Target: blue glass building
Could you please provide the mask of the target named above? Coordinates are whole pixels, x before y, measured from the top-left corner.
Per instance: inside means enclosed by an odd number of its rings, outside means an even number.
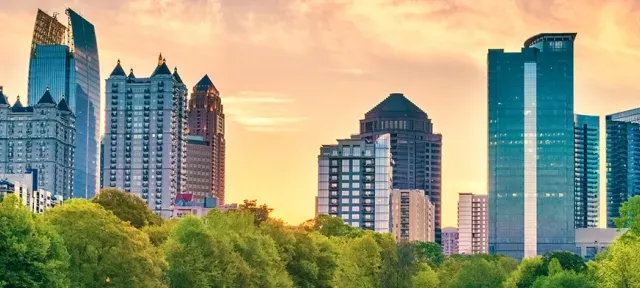
[[[42,11],[38,11],[34,33],[30,63],[29,78],[29,104],[36,103],[44,90],[48,87],[57,102],[64,94],[76,118],[76,126],[77,130],[74,181],[74,197],[85,198],[92,198],[98,190],[99,184],[98,176],[100,113],[100,84],[98,50],[94,26],[81,16],[72,10],[66,9],[69,25],[66,29],[66,42],[59,37],[59,30],[46,28],[52,26],[51,22],[57,22],[56,17],[46,17]],[[55,32],[55,37],[50,37],[46,34]],[[58,23],[53,27],[59,27],[63,25]]]
[[[640,195],[640,108],[630,110],[621,112],[606,116],[606,128],[607,170],[606,174],[607,180],[607,225],[610,229],[616,227],[613,222],[613,218],[619,217],[619,210],[622,204],[632,197]]]
[[[488,134],[489,252],[493,254],[503,254],[520,259],[537,255],[553,250],[575,251],[574,194],[574,119],[573,50],[576,33],[549,33],[536,35],[526,40],[520,52],[506,52],[502,49],[489,49],[488,54]]]
[[[433,123],[426,113],[400,93],[393,93],[365,114],[365,118],[360,121],[360,137],[372,141],[381,135],[390,134],[391,153],[394,164],[392,182],[393,189],[410,190],[423,190],[435,207],[435,241],[441,244],[441,175],[442,135],[433,133]]]
[[[599,116],[578,115],[576,114],[574,120],[575,126],[574,130],[575,134],[575,217],[575,224],[576,228],[594,228],[598,227],[599,215],[599,145]]]

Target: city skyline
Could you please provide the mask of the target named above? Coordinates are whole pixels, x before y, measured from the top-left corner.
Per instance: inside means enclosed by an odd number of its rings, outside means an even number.
[[[627,15],[639,10],[624,3],[597,4],[593,2],[578,9],[572,6],[522,4],[486,4],[475,8],[480,15],[464,12],[450,20],[439,19],[432,22],[407,15],[405,24],[394,23],[380,12],[385,11],[396,17],[408,8],[418,8],[424,14],[440,12],[451,17],[445,8],[430,7],[425,4],[398,4],[388,9],[374,4],[324,6],[313,2],[305,8],[292,1],[269,8],[256,4],[252,7],[199,1],[173,1],[175,6],[160,8],[147,7],[135,0],[131,5],[116,1],[107,5],[99,3],[76,4],[79,12],[96,26],[102,65],[101,82],[106,78],[117,58],[128,59],[129,67],[142,67],[139,75],[148,75],[152,71],[144,69],[158,52],[166,53],[177,64],[188,88],[207,72],[220,89],[229,118],[227,129],[227,194],[230,202],[256,198],[274,208],[276,216],[295,224],[312,217],[313,198],[316,193],[316,153],[319,145],[357,131],[357,119],[392,92],[402,92],[428,113],[435,123],[435,132],[443,134],[443,227],[455,225],[457,193],[465,191],[486,193],[486,108],[486,49],[504,47],[509,51],[516,51],[522,39],[541,32],[578,31],[581,40],[576,43],[575,113],[601,116],[638,107],[640,101],[633,98],[640,90],[633,82],[633,73],[614,73],[606,67],[614,66],[624,71],[637,67],[640,57],[633,51],[640,43],[623,34],[636,28]],[[28,56],[32,26],[19,23],[32,23],[39,4],[9,1],[8,8],[0,14],[8,23],[7,29],[0,34],[5,43],[0,50],[5,57],[0,68],[0,81],[12,104],[17,94],[26,95]],[[311,21],[343,20],[354,13],[362,22],[348,25],[338,21],[331,22],[332,28],[351,27],[328,38],[302,45],[307,34],[318,33],[311,23],[298,19],[263,27],[250,26],[282,13],[310,16]],[[171,20],[188,35],[201,29],[215,40],[192,46],[178,42],[187,38],[157,39],[162,33],[179,33],[167,27],[122,35],[126,29],[154,26],[154,22]],[[495,9],[509,10],[515,19],[498,19],[514,21],[513,27],[502,27],[499,20],[477,24]],[[198,11],[188,3],[207,4],[205,11],[226,14],[219,18],[198,13],[172,18],[184,12]],[[411,47],[399,47],[400,39],[414,33],[424,38]],[[52,1],[40,7],[49,12],[64,10],[63,1]],[[224,23],[225,27],[216,32],[197,23],[203,19],[209,23]],[[283,28],[292,28],[294,24],[306,24],[288,40]],[[363,12],[370,12],[384,20],[372,26]],[[123,41],[137,39],[136,45],[119,45]],[[231,20],[234,16],[245,16],[242,24]],[[438,21],[451,25],[445,34]],[[483,30],[478,37],[463,31]],[[600,224],[604,218],[604,206],[601,198]],[[275,176],[281,173],[288,175],[287,182]],[[131,20],[133,12],[140,12],[138,19]],[[600,191],[603,196],[605,183],[602,179]],[[337,47],[334,40],[339,40],[345,47]],[[437,43],[428,38],[442,36]],[[602,144],[601,164],[605,157]],[[233,38],[233,32],[242,32]],[[218,65],[201,65],[207,62]]]

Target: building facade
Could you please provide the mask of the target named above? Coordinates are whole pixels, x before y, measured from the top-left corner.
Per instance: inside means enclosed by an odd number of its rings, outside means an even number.
[[[73,192],[75,141],[75,119],[64,97],[57,104],[47,89],[35,106],[23,106],[18,98],[14,105],[10,106],[0,86],[0,174],[15,174],[22,175],[33,169],[38,169],[37,180],[40,188],[56,195],[61,195],[67,199],[73,196]]]
[[[212,150],[209,142],[205,140],[202,136],[195,136],[187,135],[187,154],[185,168],[187,180],[186,192],[192,194],[194,198],[194,201],[203,201],[207,197],[213,197],[211,192],[212,184],[211,172],[212,158]]]
[[[434,205],[430,202],[429,197],[421,190],[392,190],[391,195],[391,208],[392,232],[395,236],[397,241],[410,241],[435,242],[435,232]]]
[[[627,228],[623,228],[620,232],[617,228],[578,228],[576,231],[576,253],[582,256],[586,260],[594,260],[596,255],[612,244],[619,237],[627,231]]]
[[[64,27],[57,19],[57,14],[50,16],[38,9],[32,42],[29,72],[28,95],[28,102],[31,106],[38,102],[44,90],[49,89],[56,102],[60,102],[63,96],[76,118],[76,147],[74,181],[74,197],[85,198],[92,198],[99,189],[98,167],[99,163],[100,107],[100,87],[99,60],[95,30],[93,25],[73,10],[67,8],[68,27]]]
[[[172,218],[181,218],[187,215],[192,215],[198,217],[203,217],[207,215],[210,210],[218,207],[217,200],[215,197],[205,197],[199,200],[192,194],[178,194],[176,198],[176,204],[174,208]]]
[[[575,228],[593,228],[598,227],[599,217],[599,180],[600,176],[599,169],[599,148],[600,150],[599,141],[599,116],[580,115],[576,114],[574,120],[575,126],[574,130],[575,136],[575,213]]]
[[[221,98],[219,92],[209,77],[206,74],[193,88],[189,101],[188,126],[190,135],[199,136],[203,137],[210,145],[211,154],[209,158],[211,163],[209,166],[210,190],[208,196],[217,197],[221,204],[225,203],[225,117]]]
[[[62,195],[56,195],[48,191],[38,188],[38,174],[36,169],[25,172],[25,174],[0,174],[0,198],[6,197],[9,194],[15,194],[21,199],[23,204],[32,212],[37,213],[42,213],[47,209],[52,208],[58,205],[62,205],[64,198]]]
[[[382,135],[371,141],[357,138],[338,140],[338,145],[323,145],[318,156],[318,214],[326,214],[340,218],[349,225],[363,229],[384,233],[391,232],[390,213],[390,198],[392,173],[389,135]]]
[[[612,219],[619,217],[619,210],[623,203],[632,197],[640,195],[640,152],[640,108],[634,109],[613,114],[606,116],[606,154],[607,170],[606,174],[607,180],[607,227],[612,228],[616,227]]]
[[[526,40],[520,52],[505,52],[501,49],[490,49],[488,53],[488,105],[489,229],[489,249],[491,254],[502,254],[519,259],[530,257],[554,250],[573,251],[575,238],[574,201],[574,76],[573,54],[575,33],[549,33],[536,35]]]
[[[360,121],[360,138],[372,140],[381,135],[390,134],[391,152],[394,163],[393,176],[393,189],[414,189],[423,190],[430,198],[431,203],[435,205],[435,236],[436,242],[440,243],[441,203],[442,135],[433,133],[433,125],[427,114],[400,93],[393,93],[367,113],[364,119]]]
[[[446,227],[442,229],[442,243],[443,255],[448,256],[458,254],[458,229],[454,227]]]
[[[488,211],[488,195],[475,195],[471,193],[460,193],[458,203],[458,254],[484,254],[488,253],[488,226],[489,222]]]
[[[185,192],[186,186],[185,168],[186,148],[186,103],[187,89],[175,69],[172,74],[164,60],[160,55],[157,66],[150,77],[136,77],[132,70],[126,75],[119,61],[107,81],[104,150],[104,187],[116,187],[139,196],[147,202],[151,210],[164,218],[172,217],[176,194]]]

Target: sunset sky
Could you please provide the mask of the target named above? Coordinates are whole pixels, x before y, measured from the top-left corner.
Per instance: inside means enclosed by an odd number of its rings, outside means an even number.
[[[98,39],[102,79],[106,79],[119,58],[125,70],[132,68],[137,76],[150,75],[161,51],[169,66],[176,66],[187,86],[191,87],[205,74],[209,75],[220,91],[227,119],[227,202],[239,202],[243,199],[257,199],[275,208],[275,215],[294,225],[314,216],[314,198],[317,193],[317,155],[322,144],[334,144],[336,138],[345,138],[358,131],[358,120],[391,92],[401,92],[425,111],[434,122],[434,130],[443,135],[443,226],[456,226],[456,195],[461,192],[487,193],[487,109],[486,54],[489,47],[517,51],[528,37],[541,32],[577,32],[575,51],[575,112],[584,114],[603,115],[640,106],[640,4],[635,1],[567,0],[548,1],[504,0],[99,0],[0,0],[0,83],[12,103],[19,93],[26,100],[30,41],[38,7],[49,13],[57,12],[66,26],[64,8],[71,7],[95,25]],[[605,178],[601,179],[601,190],[604,197]],[[604,138],[604,122],[601,118],[602,142]],[[606,215],[601,208],[601,222]],[[604,150],[600,158],[604,165]]]

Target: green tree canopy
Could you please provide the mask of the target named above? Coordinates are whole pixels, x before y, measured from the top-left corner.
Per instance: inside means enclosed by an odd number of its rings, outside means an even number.
[[[523,259],[516,271],[512,272],[510,276],[505,283],[505,288],[528,288],[533,286],[537,278],[541,276],[545,276],[547,273],[544,269],[542,256],[537,256],[535,257]]]
[[[586,272],[587,267],[582,257],[574,253],[566,251],[553,251],[543,254],[543,269],[548,272],[550,262],[554,259],[557,259],[561,266],[563,270],[569,270],[573,271],[577,273],[581,273]]]
[[[491,262],[479,257],[477,257],[463,263],[455,281],[455,287],[466,288],[466,287],[481,288],[490,288],[501,287],[508,274],[503,269],[498,262]]]
[[[321,214],[315,218],[307,221],[301,224],[299,228],[309,231],[317,231],[324,235],[328,237],[357,237],[362,235],[361,231],[351,226],[344,223],[342,219],[333,216]]]
[[[378,287],[378,280],[381,264],[380,255],[381,249],[376,242],[373,232],[366,232],[363,237],[353,238],[333,238],[334,242],[339,246],[340,255],[338,259],[338,265],[335,273],[334,280],[335,287],[353,287],[353,285],[364,288],[371,288]]]
[[[436,267],[440,265],[444,260],[444,256],[442,248],[440,245],[434,242],[417,242],[417,248],[418,257],[420,257],[422,261],[428,262],[432,267]]]
[[[164,287],[162,280],[162,269],[166,266],[162,257],[149,241],[147,235],[123,221],[97,204],[81,199],[74,199],[45,212],[45,218],[61,236],[70,255],[69,275],[72,287],[105,287],[108,278],[110,287]]]
[[[69,264],[69,256],[60,236],[44,223],[41,215],[35,215],[22,205],[21,201],[16,195],[10,194],[0,202],[0,287],[69,287],[69,281],[67,275],[67,271]]]
[[[421,288],[436,288],[440,287],[439,284],[438,276],[435,271],[433,271],[429,265],[423,264],[421,268],[412,279],[412,287]]]
[[[579,274],[572,271],[564,271],[560,270],[559,272],[550,273],[549,276],[543,276],[538,278],[535,283],[533,287],[538,288],[595,288],[597,287],[596,283],[585,274]],[[557,266],[553,269],[559,268],[561,269],[558,261]],[[549,266],[552,267],[552,264]]]
[[[100,205],[105,209],[114,213],[119,218],[130,223],[134,227],[139,229],[148,225],[161,225],[162,221],[161,217],[153,213],[148,207],[146,202],[134,194],[128,193],[116,188],[107,188],[101,190],[92,201]]]
[[[630,199],[622,205],[619,211],[621,217],[612,219],[618,228],[629,228],[629,232],[637,236],[640,236],[640,196],[635,196]]]
[[[245,199],[243,203],[239,205],[239,210],[250,213],[254,215],[254,221],[255,225],[260,225],[264,221],[268,220],[270,213],[274,210],[266,205],[267,204],[258,205],[256,200],[247,200]]]
[[[619,239],[604,252],[598,255],[597,262],[593,265],[595,269],[594,273],[597,278],[599,287],[608,288],[623,288],[640,287],[640,262],[640,237],[629,237],[623,240]]]

